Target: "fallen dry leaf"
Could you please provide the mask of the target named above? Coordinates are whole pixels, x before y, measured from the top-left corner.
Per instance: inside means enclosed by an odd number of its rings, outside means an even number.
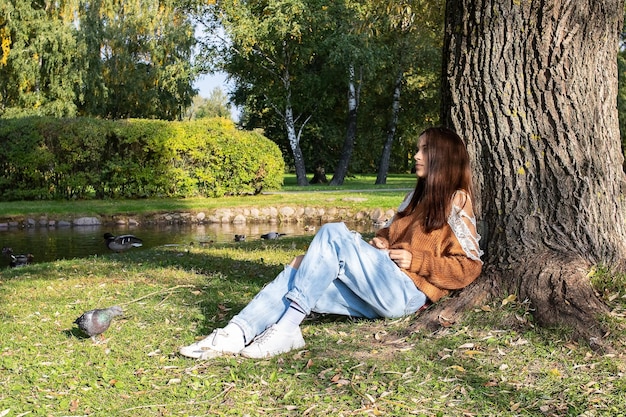
[[[504,306],[511,302],[515,301],[516,299],[516,295],[514,294],[512,294],[503,300],[501,305]]]
[[[78,399],[74,399],[70,401],[70,405],[69,410],[70,412],[74,412],[78,409],[79,403],[80,402]]]

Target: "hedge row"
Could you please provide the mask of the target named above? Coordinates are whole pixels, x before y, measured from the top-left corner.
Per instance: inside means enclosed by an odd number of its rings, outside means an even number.
[[[257,193],[265,189],[279,189],[282,183],[285,164],[278,146],[258,133],[238,130],[231,121],[224,119],[206,119],[184,122],[170,122],[154,120],[127,120],[113,121],[87,118],[65,119],[31,117],[25,118],[2,120],[0,126],[0,200],[112,198],[177,197],[201,196],[212,197]]]

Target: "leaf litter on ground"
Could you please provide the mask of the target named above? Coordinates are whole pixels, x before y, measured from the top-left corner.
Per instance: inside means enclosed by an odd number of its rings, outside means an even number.
[[[158,248],[125,255],[61,261],[29,266],[0,279],[0,409],[6,416],[29,415],[151,416],[156,415],[338,415],[511,416],[522,415],[569,416],[616,416],[626,407],[624,373],[626,369],[623,354],[599,355],[583,343],[571,341],[566,330],[535,327],[532,321],[532,306],[511,296],[474,311],[463,321],[427,334],[410,331],[416,316],[393,320],[359,320],[328,316],[313,316],[302,324],[307,347],[267,360],[253,361],[233,356],[209,361],[192,361],[177,355],[178,348],[223,325],[294,256],[305,250],[307,239],[289,238],[274,244],[238,246],[226,244],[192,249],[182,257],[176,248]],[[102,346],[75,337],[69,330],[76,313],[92,305],[125,304],[129,316],[112,325]],[[623,297],[609,297],[615,311],[624,311]],[[612,337],[624,341],[623,327],[616,326]],[[623,315],[611,317],[623,326]]]

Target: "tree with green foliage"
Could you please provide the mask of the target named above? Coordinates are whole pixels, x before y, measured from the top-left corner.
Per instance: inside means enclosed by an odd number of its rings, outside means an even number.
[[[187,111],[186,119],[195,119],[221,117],[231,119],[231,106],[225,93],[219,87],[215,87],[211,92],[207,98],[198,95],[194,97],[191,107]]]
[[[385,138],[378,166],[376,184],[385,184],[389,168],[392,149],[396,136],[400,116],[402,91],[412,90],[407,85],[407,76],[414,80],[418,78],[438,81],[441,63],[440,51],[443,37],[443,10],[445,5],[444,0],[406,0],[406,1],[390,3],[385,2],[378,5],[384,7],[385,13],[378,12],[389,18],[382,21],[382,30],[384,34],[383,44],[387,51],[385,62],[383,67],[391,82],[392,97]],[[418,94],[423,94],[433,84],[418,85]],[[433,85],[438,88],[438,82]]]
[[[323,85],[329,79],[323,76],[323,63],[320,56],[325,51],[320,51],[321,40],[328,36],[335,28],[328,6],[325,2],[297,0],[284,0],[273,2],[250,2],[224,1],[217,3],[210,13],[222,27],[228,40],[205,49],[205,55],[210,58],[219,57],[214,65],[228,73],[237,88],[234,94],[235,103],[241,105],[275,113],[284,127],[295,167],[298,185],[307,185],[306,166],[301,147],[302,133],[323,100],[326,91]],[[209,32],[212,37],[216,31],[212,26]]]
[[[110,118],[143,117],[173,120],[182,119],[194,93],[192,82],[196,76],[191,54],[196,41],[188,10],[179,7],[175,0],[134,0],[122,2],[118,0],[77,0],[58,2],[48,0],[34,1],[7,0],[0,3],[0,117],[31,115],[71,116],[88,115]]]
[[[76,86],[82,82],[84,74],[79,64],[82,48],[76,37],[76,28],[71,24],[75,5],[71,2],[5,0],[0,5],[0,117],[10,117],[30,115],[73,116],[77,111],[74,93]]]
[[[244,109],[239,123],[246,128],[261,128],[280,145],[296,172],[300,185],[307,185],[306,172],[323,168],[334,171],[333,184],[340,184],[352,168],[361,172],[373,171],[382,162],[375,150],[383,148],[385,137],[391,144],[386,146],[393,157],[394,169],[407,170],[416,130],[438,118],[438,95],[440,68],[441,23],[440,0],[414,1],[406,3],[414,6],[417,24],[404,34],[408,41],[400,43],[399,31],[387,15],[392,6],[381,3],[346,1],[315,4],[307,1],[306,8],[299,2],[270,3],[258,2],[245,7],[224,2],[210,5],[201,21],[207,28],[202,55],[207,61],[207,68],[225,70],[235,85],[231,98]],[[399,99],[398,73],[406,95]],[[294,28],[278,30],[287,19]],[[403,12],[405,6],[396,6]],[[366,117],[357,117],[361,111]]]
[[[82,40],[88,49],[84,59],[87,81],[80,91],[81,103],[80,109],[82,114],[111,118],[155,118],[167,120],[182,119],[195,93],[191,84],[196,74],[192,62],[192,51],[195,44],[194,28],[186,10],[179,7],[175,0],[134,0],[121,2],[117,0],[84,0],[81,5],[79,25]]]
[[[332,14],[336,22],[336,29],[328,40],[329,62],[344,73],[347,96],[346,107],[347,111],[346,130],[339,159],[336,164],[332,178],[328,185],[342,185],[347,174],[357,138],[358,117],[364,80],[380,62],[380,58],[376,56],[376,44],[372,42],[373,34],[373,22],[377,19],[372,13],[370,2],[346,0],[344,1],[333,2]]]

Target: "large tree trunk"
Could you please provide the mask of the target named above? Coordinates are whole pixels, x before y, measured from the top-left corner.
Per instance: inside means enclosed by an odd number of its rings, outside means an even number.
[[[444,54],[442,120],[461,134],[468,142],[476,176],[477,209],[482,225],[485,271],[477,281],[456,297],[427,313],[420,325],[445,317],[452,320],[465,309],[481,303],[490,297],[514,293],[534,304],[536,321],[545,325],[562,324],[571,326],[576,335],[598,347],[604,332],[597,315],[608,310],[592,289],[587,274],[593,264],[602,264],[623,271],[626,257],[623,156],[621,151],[616,103],[617,91],[617,49],[623,11],[623,0],[534,0],[518,2],[495,0],[447,0]]]

